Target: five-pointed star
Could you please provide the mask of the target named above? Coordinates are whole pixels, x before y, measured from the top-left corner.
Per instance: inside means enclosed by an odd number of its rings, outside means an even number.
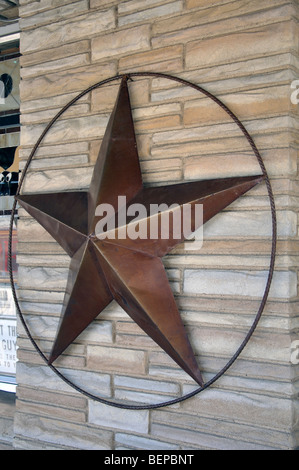
[[[174,203],[180,206],[190,204],[192,208],[191,221],[192,232],[197,229],[194,209],[196,204],[203,204],[203,224],[238,198],[263,180],[262,176],[232,178],[193,182],[162,187],[147,188],[143,186],[126,77],[123,76],[117,100],[106,130],[93,174],[89,191],[67,192],[16,196],[20,205],[46,229],[71,257],[69,274],[60,323],[49,359],[49,364],[53,363],[91,322],[115,299],[134,321],[184,370],[202,387],[204,382],[178,310],[161,258],[185,239],[186,233],[182,232],[180,237],[168,237],[131,239],[128,235],[119,237],[120,226],[115,226],[114,237],[104,238],[95,235],[97,223],[100,219],[95,215],[97,207],[103,204],[109,204],[118,211],[119,196],[125,196],[127,206],[138,203],[146,206],[148,216],[139,222],[139,228],[143,223],[148,227],[151,217],[149,210],[150,205],[165,203],[168,207]]]

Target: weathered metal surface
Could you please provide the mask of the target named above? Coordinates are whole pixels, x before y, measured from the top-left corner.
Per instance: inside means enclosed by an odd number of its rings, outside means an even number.
[[[265,176],[242,177],[193,182],[156,188],[143,188],[127,82],[127,77],[123,77],[115,107],[110,118],[95,167],[89,191],[17,196],[18,201],[55,239],[71,257],[69,275],[60,323],[49,360],[49,364],[53,363],[91,322],[96,318],[114,298],[134,321],[184,370],[202,387],[204,382],[177,307],[161,258],[184,240],[187,234],[182,232],[179,237],[173,237],[171,227],[168,239],[151,237],[131,239],[126,232],[131,220],[118,224],[111,232],[108,239],[95,231],[102,216],[98,216],[96,210],[99,205],[108,204],[121,216],[131,204],[142,204],[146,209],[146,216],[139,223],[139,229],[144,223],[148,234],[151,220],[150,205],[163,203],[169,206],[175,203],[181,208],[184,204],[191,204],[191,233],[199,227],[195,217],[196,204],[203,204],[203,220],[199,223],[204,223],[263,180]],[[122,196],[123,206],[119,207],[119,196]],[[162,218],[162,213],[154,217]]]

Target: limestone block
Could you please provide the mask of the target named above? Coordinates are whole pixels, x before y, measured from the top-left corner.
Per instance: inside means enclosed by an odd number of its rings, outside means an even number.
[[[272,217],[270,211],[258,211],[257,210],[250,212],[223,212],[217,215],[204,225],[204,238],[217,237],[223,238],[230,237],[246,237],[250,236],[255,237],[269,237],[272,233]],[[295,212],[289,211],[277,211],[278,227],[278,233],[280,237],[294,237],[296,233],[297,216]]]
[[[248,442],[237,439],[231,439],[227,436],[225,437],[210,435],[205,432],[201,433],[197,431],[193,431],[192,429],[181,429],[174,427],[165,426],[158,424],[153,424],[152,429],[152,433],[153,437],[159,437],[163,439],[167,439],[184,443],[184,445],[188,445],[188,449],[193,445],[196,449],[209,450],[274,450],[271,446],[267,446]]]
[[[47,4],[46,8],[52,6],[56,6],[58,7],[45,11],[36,12],[33,16],[27,16],[23,14],[20,20],[20,23],[23,31],[28,28],[33,28],[40,27],[45,24],[50,24],[55,23],[59,21],[63,18],[65,19],[74,17],[79,16],[84,13],[88,10],[88,4],[87,0],[81,0],[81,1],[70,4],[59,6],[54,4],[52,5]],[[41,5],[39,9],[42,9]],[[28,9],[26,14],[28,15]]]
[[[50,235],[41,225],[37,223],[34,219],[27,218],[19,221],[19,230],[21,234],[19,240],[27,244],[33,241],[36,242],[50,242],[54,240]]]
[[[31,172],[27,172],[22,189],[23,194],[43,191],[45,192],[75,190],[88,188],[90,183],[93,169],[92,167],[84,167],[80,168],[64,170],[50,170]]]
[[[47,290],[56,289],[60,290],[65,288],[67,280],[67,275],[68,269],[56,268],[39,268],[41,267],[30,268],[21,266],[18,274],[21,286],[29,288],[41,288]]]
[[[248,143],[236,124],[231,122],[214,125],[200,126],[193,128],[188,128],[175,131],[170,131],[155,133],[153,136],[153,143],[159,145],[173,144],[176,142],[197,142],[197,146],[200,145],[204,141],[225,139],[228,135],[231,137],[242,137],[244,143],[247,143],[247,149],[248,147]],[[243,125],[246,127],[248,132],[254,137],[259,134],[272,133],[276,132],[279,130],[295,128],[296,126],[295,120],[287,116],[283,116],[264,119],[259,119],[247,121],[243,121]],[[272,137],[272,145],[273,143],[273,135]]]
[[[210,327],[188,327],[190,340],[196,352],[199,356],[200,364],[202,357],[213,357],[217,358],[213,366],[213,370],[218,371],[224,366],[222,356],[228,359],[233,356],[243,342],[247,333],[252,325],[255,317],[256,312],[252,312],[252,315],[248,322],[249,324],[247,328],[239,329],[237,321],[230,328],[222,327],[221,330],[213,325]],[[260,327],[242,354],[242,358],[251,360],[280,363],[288,365],[290,361],[291,339],[289,335],[285,332],[272,334],[261,329]],[[291,394],[290,387],[284,385],[284,394]],[[275,385],[268,384],[269,393],[274,391]],[[210,372],[210,363],[206,372]],[[277,391],[283,392],[278,386]],[[247,389],[251,387],[248,383]],[[232,379],[230,383],[232,386]]]
[[[111,84],[95,89],[92,93],[92,97],[91,101],[92,111],[99,112],[107,112],[111,113],[114,106],[119,88],[120,82],[116,81]],[[129,89],[130,93],[130,97],[131,103],[133,109],[137,106],[143,106],[147,104],[149,99],[149,85],[148,80],[142,80],[142,81],[131,84]]]
[[[92,138],[99,138],[105,131],[108,120],[108,116],[96,115],[98,116],[91,116],[81,117],[58,121],[52,128],[46,136],[43,142],[45,144],[59,144],[65,142],[74,142],[78,136],[83,140],[86,140]],[[31,126],[24,126],[24,130],[21,139],[22,145],[26,145],[35,143],[43,131],[45,127],[44,125],[35,125]]]
[[[48,106],[52,105],[51,101],[49,97],[53,97],[54,100],[59,100],[58,95],[64,95],[67,90],[67,95],[71,92],[80,92],[108,77],[115,75],[116,68],[114,63],[105,63],[98,67],[91,66],[87,68],[85,67],[78,67],[67,70],[57,71],[53,73],[24,80],[21,81],[20,88],[20,93],[22,102],[29,100],[40,100],[45,98],[48,98]],[[64,103],[66,104],[71,100],[69,100]]]
[[[38,51],[27,55],[23,55],[20,59],[20,63],[23,68],[28,67],[35,65],[40,66],[41,63],[44,63],[47,68],[50,65],[46,62],[49,62],[65,58],[65,59],[69,58],[73,56],[80,55],[89,51],[89,40],[83,40],[81,41],[76,41],[75,43],[65,44],[61,44],[57,47],[49,50]],[[30,69],[28,71],[30,74]]]
[[[174,413],[156,409],[153,413],[153,422],[157,424],[165,425],[164,429],[160,428],[160,432],[166,432],[166,426],[168,426],[181,429],[182,435],[185,429],[191,429],[195,432],[220,436],[222,435],[238,441],[249,441],[261,445],[276,446],[278,442],[283,446],[288,445],[288,438],[287,433],[283,433],[273,427],[267,428],[261,426],[245,424],[237,420],[232,416],[226,420],[219,420],[212,417],[205,416],[204,413],[197,413],[195,408],[193,412]],[[198,403],[201,402],[199,398]]]
[[[267,271],[244,271],[234,272],[230,271],[202,270],[185,270],[184,285],[184,289],[185,293],[216,295],[235,295],[257,297],[261,297],[264,291],[268,274]],[[295,272],[275,272],[272,285],[270,292],[270,298],[287,299],[297,296],[297,277]]]
[[[48,124],[57,114],[61,109],[62,107],[56,108],[46,110],[36,111],[33,115],[33,112],[25,116],[21,116],[21,125],[26,126],[24,125],[29,125],[36,124],[44,122]],[[76,104],[68,109],[64,114],[64,118],[72,117],[85,116],[89,114],[89,105],[80,103],[81,104]]]
[[[122,433],[116,433],[115,439],[117,446],[123,446],[128,449],[149,450],[179,450],[179,446],[175,444],[171,444],[164,441],[164,442],[154,439],[137,436],[132,434]]]
[[[145,369],[145,353],[142,351],[118,348],[112,348],[100,346],[95,346],[87,345],[87,367],[93,370],[114,371],[133,372],[144,373]]]
[[[92,40],[92,60],[95,61],[103,59],[108,57],[121,55],[140,50],[146,50],[150,48],[150,31],[148,25],[143,25],[137,27],[115,32],[115,33],[106,34],[104,38],[98,37]]]
[[[177,13],[181,12],[183,8],[183,2],[180,0],[175,1],[156,7],[152,6],[151,8],[140,11],[123,16],[119,16],[119,25],[121,26],[130,24],[142,21],[146,21],[164,16],[168,16]]]
[[[286,400],[282,398],[265,396],[246,392],[238,392],[218,390],[212,388],[206,393],[199,394],[195,399],[184,402],[182,406],[182,411],[194,411],[194,407],[201,406],[205,411],[205,416],[216,417],[219,419],[229,419],[238,417],[237,421],[242,423],[256,426],[260,426],[283,430],[288,429],[288,425],[292,419],[292,404],[291,400]]]
[[[73,166],[76,168],[79,166],[86,165],[88,162],[88,155],[73,155],[71,156],[66,156],[54,158],[43,158],[33,159],[30,165],[30,169],[45,170],[52,168],[69,168]],[[23,169],[25,165],[25,161],[20,164],[20,169]]]
[[[81,67],[85,65],[89,64],[89,57],[87,53],[82,53],[84,54],[79,54],[68,57],[60,58],[47,63],[45,62],[41,64],[34,65],[28,66],[22,70],[22,75],[23,79],[44,75],[48,73],[53,73],[58,71],[72,68],[77,67]]]
[[[104,427],[105,428],[115,429],[144,434],[148,434],[149,418],[149,412],[147,411],[134,410],[120,409],[108,406],[104,404],[91,401],[89,403],[89,423]]]
[[[285,85],[279,87],[263,88],[258,90],[254,90],[218,96],[220,100],[229,107],[241,120],[253,117],[269,116],[278,113],[282,114],[289,111],[290,107],[289,91],[289,87]],[[185,106],[184,121],[185,125],[194,125],[202,123],[215,122],[219,122],[232,119],[212,100],[204,98],[195,102],[188,102]]]
[[[153,7],[162,2],[160,1],[162,0],[131,0],[124,2],[120,2],[118,6],[118,13],[122,15],[129,14],[135,11],[142,10],[144,10],[150,7]],[[166,3],[168,2],[163,2]]]
[[[70,156],[80,154],[88,154],[89,150],[89,142],[85,142],[63,143],[63,142],[56,145],[46,145],[48,146],[41,145],[37,151],[36,157],[58,157],[63,158],[66,156]],[[27,159],[30,154],[32,149],[30,148],[22,148],[20,154],[21,159]]]
[[[208,39],[204,41],[196,41],[187,45],[186,62],[188,67],[198,67],[212,64],[225,63],[242,59],[245,55],[249,58],[261,54],[273,53],[275,51],[289,51],[293,46],[294,40],[299,35],[295,24],[288,22],[269,26],[261,31],[256,30],[254,36],[251,32],[243,32],[226,36],[222,38],[221,48],[219,48],[219,39]]]
[[[52,391],[56,391],[76,394],[78,393],[73,390],[50,369],[47,365],[39,366],[17,362],[17,371],[19,379],[24,386]],[[75,370],[59,368],[62,374],[71,381],[79,386],[83,386],[87,387],[89,392],[95,394],[100,394],[105,397],[110,397],[111,395],[110,382],[111,380],[109,375],[81,370]]]
[[[75,423],[58,420],[24,413],[16,413],[15,428],[16,442],[21,438],[32,439],[35,443],[42,446],[41,442],[58,446],[86,450],[110,450],[112,442],[112,433],[108,431],[87,427],[86,424],[80,425]],[[15,447],[18,447],[17,442]]]
[[[115,388],[115,395],[116,399],[128,402],[135,402],[141,404],[149,405],[159,403],[164,403],[170,400],[177,398],[177,395],[173,396],[171,394],[165,395],[160,395],[156,393],[150,393],[142,391],[135,391],[123,389],[119,389]],[[178,405],[173,405],[174,408]]]
[[[222,177],[229,177],[245,175],[252,175],[259,174],[260,168],[256,158],[253,153],[245,152],[235,153],[233,150],[231,153],[225,154],[194,156],[185,159],[184,171],[184,175],[187,180],[198,179],[209,179],[221,174]],[[294,149],[283,149],[263,150],[262,155],[269,176],[283,176],[296,174],[297,170],[297,151]]]
[[[20,386],[18,388],[18,399],[25,401],[36,402],[38,403],[37,408],[39,405],[43,405],[45,412],[47,409],[51,412],[52,408],[52,418],[53,416],[53,410],[52,406],[60,407],[64,409],[61,410],[61,418],[63,415],[65,419],[73,419],[77,414],[77,419],[75,418],[78,422],[85,420],[83,418],[86,405],[86,399],[78,394],[75,396],[70,396],[63,393],[41,390],[42,389],[37,390],[32,388]],[[73,411],[73,416],[66,417],[65,412],[71,413],[70,409],[74,410]],[[47,405],[51,405],[49,406],[46,408]],[[26,410],[27,412],[30,410]]]
[[[161,24],[154,25],[154,36],[152,43],[154,47],[171,45],[175,42],[187,44],[195,38],[203,40],[211,38],[238,32],[258,27],[262,28],[266,25],[271,25],[278,22],[288,21],[294,10],[293,5],[285,4],[284,0],[278,0],[277,6],[274,5],[272,9],[268,9],[241,14],[238,13],[234,18],[228,17],[227,12],[221,17],[215,17],[210,21],[205,19],[205,12],[201,11],[195,12],[185,19],[189,22],[189,27],[179,29],[184,23],[182,14],[178,20],[174,18]],[[263,57],[263,62],[266,63],[270,57]],[[231,68],[237,67],[237,63],[231,63]],[[173,29],[173,24],[177,25],[178,29]],[[201,75],[204,74],[204,69],[201,69]],[[229,0],[227,3],[233,4]],[[225,68],[228,65],[223,64]],[[221,77],[220,69],[219,73]]]
[[[58,47],[62,42],[63,44],[77,41],[84,38],[89,38],[94,35],[99,34],[115,27],[115,19],[113,10],[95,12],[91,15],[81,15],[77,18],[70,21],[53,22],[52,24],[24,32],[22,38],[21,47],[21,51],[23,54],[43,49],[48,49],[52,47]]]
[[[240,18],[243,23],[243,31],[246,27],[246,21],[250,14],[258,12],[260,15],[262,12],[261,3],[256,0],[251,1],[249,4],[244,0],[240,0],[237,5],[231,2],[232,1],[217,3],[217,8],[209,8],[208,4],[206,8],[191,12],[185,13],[170,19],[162,19],[155,24],[153,28],[153,34],[155,35],[172,31],[177,31],[187,29],[200,24],[209,24],[210,29],[216,17],[218,21],[224,19]],[[272,10],[277,6],[285,5],[285,0],[273,0],[271,4]],[[251,37],[249,42],[254,41]],[[246,14],[246,19],[244,22],[244,17]]]
[[[119,375],[115,376],[114,383],[116,387],[123,388],[127,388],[131,390],[141,390],[151,392],[170,393],[175,394],[179,393],[179,385],[169,382],[157,381],[140,378],[136,378],[128,376],[123,376]]]
[[[93,322],[78,336],[77,342],[88,344],[95,343],[97,344],[102,343],[112,344],[113,338],[112,323],[107,321],[96,321],[98,322]]]

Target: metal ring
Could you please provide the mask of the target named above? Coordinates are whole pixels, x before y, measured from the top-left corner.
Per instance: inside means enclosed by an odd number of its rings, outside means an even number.
[[[125,76],[129,78],[136,77],[148,77],[163,78],[171,80],[193,88],[211,99],[225,111],[237,125],[249,143],[256,157],[265,178],[270,204],[272,219],[272,243],[270,263],[267,281],[263,296],[257,313],[252,325],[247,334],[244,340],[236,352],[223,368],[208,382],[202,387],[181,397],[157,404],[143,405],[127,405],[111,401],[105,399],[94,395],[79,387],[69,380],[55,367],[47,364],[62,380],[74,389],[88,398],[102,403],[111,406],[124,409],[139,410],[147,410],[160,408],[179,403],[195,396],[207,389],[226,373],[243,351],[253,334],[258,324],[264,310],[269,294],[274,272],[276,254],[277,236],[277,224],[275,202],[270,180],[262,158],[252,138],[244,126],[234,113],[220,100],[215,96],[201,87],[183,79],[166,74],[150,72],[134,72],[129,74],[117,75],[97,83],[86,89],[64,106],[50,122],[45,129],[36,143],[27,161],[22,174],[17,192],[19,195],[28,168],[39,146],[46,135],[55,123],[63,114],[67,110],[81,98],[90,92],[108,83],[121,79]],[[11,287],[16,307],[23,326],[31,342],[44,361],[48,362],[46,357],[40,349],[31,334],[25,321],[18,302],[14,281],[12,267],[12,233],[17,203],[15,199],[12,210],[9,233],[8,254],[8,259]]]

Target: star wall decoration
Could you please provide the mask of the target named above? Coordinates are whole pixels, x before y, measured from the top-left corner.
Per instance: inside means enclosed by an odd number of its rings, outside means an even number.
[[[114,299],[139,326],[148,335],[186,372],[202,387],[204,381],[174,298],[162,260],[175,246],[181,243],[206,222],[252,188],[264,180],[264,176],[242,177],[200,181],[150,188],[143,185],[127,81],[129,77],[123,76],[117,99],[106,130],[88,191],[66,192],[40,194],[18,195],[17,200],[22,207],[43,226],[62,247],[71,258],[68,279],[60,322],[48,362],[52,364]],[[132,217],[124,221],[123,215],[129,213],[128,209],[142,205],[147,213],[134,226],[137,231],[149,234],[152,220],[161,223],[163,216],[163,210],[153,216],[150,209],[153,205],[162,205],[169,207],[175,204],[178,210],[188,205],[191,209],[189,215],[189,233],[182,229],[181,223],[179,236],[174,236],[170,229],[167,239],[159,233],[157,237],[148,236],[133,238],[127,235],[132,224]],[[116,225],[112,226],[105,213],[97,208],[114,208]],[[196,208],[199,204],[203,206],[203,219],[199,222],[196,217]],[[175,224],[173,216],[169,224]]]

